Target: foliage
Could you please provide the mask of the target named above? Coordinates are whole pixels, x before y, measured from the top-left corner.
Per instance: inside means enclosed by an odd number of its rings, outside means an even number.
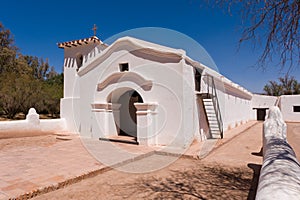
[[[46,98],[46,101],[44,101],[44,109],[45,111],[53,116],[55,115],[53,114],[58,114],[60,110],[60,99],[62,98],[63,94],[63,74],[59,74],[47,79],[44,83],[43,88],[44,94]],[[48,74],[50,76],[51,74],[51,70]]]
[[[269,83],[264,86],[264,90],[267,95],[278,96],[283,95],[287,95],[300,94],[300,84],[294,77],[290,77],[287,75],[284,77],[280,77],[279,79],[279,83],[278,83],[275,81],[269,81]]]
[[[294,0],[271,1],[261,0],[248,1],[232,0],[219,0],[213,1],[205,0],[210,3],[228,9],[230,13],[233,8],[238,8],[242,16],[243,21],[246,26],[243,30],[243,33],[240,42],[249,40],[253,40],[255,45],[259,44],[264,47],[264,49],[258,61],[259,66],[265,68],[268,61],[272,61],[275,57],[279,57],[280,63],[283,69],[289,63],[289,68],[294,65],[297,66],[300,62],[299,52],[300,54],[300,35],[299,30],[300,12],[300,0]]]
[[[54,67],[50,67],[49,62],[34,56],[23,55],[18,52],[18,48],[14,45],[14,41],[9,30],[5,29],[0,21],[0,96],[0,111],[9,118],[14,118],[15,115],[20,112],[27,113],[30,107],[34,107],[39,112],[48,113],[53,115],[55,114],[59,114],[59,107],[60,99],[63,95],[63,74],[59,74],[55,71]]]

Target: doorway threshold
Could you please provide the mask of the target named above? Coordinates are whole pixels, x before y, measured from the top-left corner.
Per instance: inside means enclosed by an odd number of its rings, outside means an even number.
[[[127,136],[106,136],[108,137],[103,137],[99,138],[99,140],[104,141],[113,142],[124,143],[129,144],[133,144],[138,145],[139,143],[137,142],[135,137]]]

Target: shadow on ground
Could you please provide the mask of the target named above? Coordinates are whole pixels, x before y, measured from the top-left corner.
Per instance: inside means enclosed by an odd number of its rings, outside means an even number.
[[[262,157],[263,157],[263,148],[262,146],[259,152],[252,152],[251,155]],[[248,165],[248,167],[249,167],[249,166]]]
[[[251,163],[249,163],[248,166],[250,168],[253,170],[253,174],[251,184],[251,186],[249,190],[248,197],[247,199],[250,200],[254,200],[256,196],[256,193],[259,179],[260,173],[260,172],[262,165],[255,164]]]
[[[249,168],[228,168],[214,165],[210,166],[202,165],[195,168],[182,171],[173,170],[167,177],[153,177],[140,179],[139,182],[132,185],[135,189],[131,194],[127,193],[129,198],[137,195],[136,192],[143,193],[145,194],[144,198],[151,199],[247,199],[249,191],[252,187],[251,181],[252,173]]]
[[[244,167],[236,167],[220,165],[216,163],[207,163],[199,160],[179,159],[176,164],[151,173],[141,173],[129,174],[115,170],[111,170],[92,178],[84,180],[61,190],[56,191],[36,197],[37,200],[73,199],[83,200],[88,199],[215,199],[254,199],[255,196],[260,166],[251,163]]]

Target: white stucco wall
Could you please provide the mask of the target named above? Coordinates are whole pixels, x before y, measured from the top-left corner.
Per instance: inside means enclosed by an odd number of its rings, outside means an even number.
[[[3,138],[26,137],[35,136],[39,135],[52,134],[57,132],[66,131],[68,130],[66,126],[66,122],[65,119],[46,119],[42,120],[39,120],[37,124],[34,124],[27,120],[9,121],[4,121],[0,122],[0,139]]]
[[[294,106],[300,106],[300,95],[284,95],[280,97],[280,107],[283,117],[283,118],[285,121],[296,122],[300,122],[300,112],[294,112],[293,109]]]
[[[300,106],[300,95],[283,95],[279,97],[263,95],[260,95],[254,94],[252,100],[252,109],[253,107],[252,114],[252,119],[256,119],[256,110],[253,109],[255,108],[269,108],[275,105],[279,106],[281,110],[283,117],[284,121],[299,122],[300,120],[300,113],[298,112],[293,112],[293,107],[296,106]],[[268,109],[267,110],[267,116],[268,114]]]
[[[68,130],[75,133],[79,133],[80,129],[80,118],[79,120],[80,112],[80,108],[79,110],[80,102],[80,98],[78,97],[71,97],[67,98],[62,98],[60,104],[60,117],[66,121],[66,126]]]
[[[77,64],[76,59],[79,55],[83,55],[83,64],[87,61],[90,56],[91,58],[93,53],[93,55],[102,51],[101,45],[97,46],[99,44],[97,43],[90,43],[92,44],[85,45],[69,48],[66,47],[64,50],[64,80],[68,80],[64,82],[64,97],[67,98],[77,96],[78,98],[79,94],[78,88],[79,87],[75,86],[76,82],[77,77],[78,79],[77,72],[78,68]]]
[[[61,100],[60,113],[62,119],[63,117],[66,121],[66,125],[69,131],[74,132],[79,132],[81,127],[80,118],[79,120],[80,112],[79,106],[80,100],[80,89],[79,82],[80,84],[78,73],[77,75],[78,68],[76,59],[81,55],[83,56],[83,65],[106,48],[106,45],[99,45],[99,42],[92,43],[81,45],[69,47],[64,47],[64,96]]]
[[[266,108],[266,117],[268,114],[270,106],[271,107],[276,105],[274,104],[278,104],[279,100],[278,97],[272,96],[262,95],[254,94],[252,100],[252,101],[251,119],[256,120],[257,118],[257,108]]]
[[[81,136],[86,137],[98,138],[102,136],[117,134],[117,129],[113,122],[114,116],[108,97],[113,92],[118,95],[131,89],[137,91],[141,96],[144,103],[153,104],[157,105],[153,119],[155,123],[154,129],[156,134],[155,139],[150,142],[155,145],[165,145],[184,146],[190,143],[194,137],[198,137],[202,138],[208,135],[208,127],[203,106],[197,98],[197,91],[195,91],[194,74],[195,66],[202,71],[202,75],[207,74],[214,77],[223,121],[224,130],[230,129],[246,122],[252,117],[251,102],[252,94],[238,85],[223,77],[218,73],[195,61],[186,56],[184,51],[173,49],[142,41],[130,38],[122,38],[104,50],[97,47],[90,53],[84,57],[84,63],[77,74],[74,58],[79,47],[77,47],[65,52],[65,73],[65,96],[61,102],[61,115],[66,119],[68,128],[81,133]],[[129,72],[121,72],[125,74],[131,74],[131,78],[125,81],[121,79],[114,83],[114,79],[120,75],[119,63],[129,63]],[[151,82],[151,89],[147,90],[141,85],[133,80],[142,78],[147,82]],[[106,86],[98,91],[96,86],[101,83]],[[95,109],[91,106],[98,107],[102,109]],[[106,81],[113,83],[106,85]]]
[[[274,106],[278,98],[279,97],[272,96],[262,95],[254,94],[252,100],[252,107],[255,108],[271,108],[269,107]]]
[[[278,97],[264,95],[254,94],[252,100],[252,107],[255,108],[270,108],[271,106],[275,106],[275,105],[277,101]]]
[[[225,98],[225,109],[223,113],[222,113],[224,117],[224,129],[225,131],[236,127],[247,122],[251,119],[251,100],[243,98],[238,97],[227,93],[224,94]]]
[[[91,107],[91,103],[108,103],[107,98],[112,92],[122,88],[130,88],[135,90],[142,96],[144,103],[157,103],[156,126],[156,141],[158,145],[162,145],[183,146],[191,141],[193,137],[193,113],[195,97],[193,88],[191,88],[190,83],[185,80],[183,74],[187,76],[193,76],[192,72],[192,68],[186,67],[180,60],[180,58],[176,58],[176,63],[174,60],[162,57],[152,58],[153,60],[146,59],[148,55],[141,52],[136,52],[132,53],[127,50],[120,50],[114,52],[103,60],[95,61],[95,66],[91,71],[80,75],[80,111],[81,133],[83,136],[96,138],[108,134],[103,132],[102,124],[100,120],[101,113],[93,113]],[[133,82],[121,80],[117,83],[109,85],[101,91],[97,91],[97,85],[105,81],[112,74],[120,72],[119,63],[129,63],[129,73],[135,73],[148,80],[153,82],[151,90],[147,91],[140,86]],[[98,133],[92,131],[90,130],[97,130]],[[160,62],[154,61],[156,59],[160,60]]]
[[[251,93],[237,84],[234,83],[228,79],[224,77],[218,73],[210,69],[204,70],[204,75],[207,74],[214,77],[214,81],[216,86],[219,104],[222,113],[223,129],[225,131],[234,128],[251,120],[251,107],[252,93]]]

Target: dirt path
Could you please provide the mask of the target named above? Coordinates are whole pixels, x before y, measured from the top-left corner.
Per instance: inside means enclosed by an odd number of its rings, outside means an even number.
[[[259,153],[262,147],[262,129],[263,123],[258,123],[249,129],[238,135],[232,139],[228,142],[219,147],[209,154],[203,161],[208,162],[215,162],[222,165],[228,165],[234,167],[247,167],[248,164],[251,163],[259,165],[262,163],[262,154]]]

